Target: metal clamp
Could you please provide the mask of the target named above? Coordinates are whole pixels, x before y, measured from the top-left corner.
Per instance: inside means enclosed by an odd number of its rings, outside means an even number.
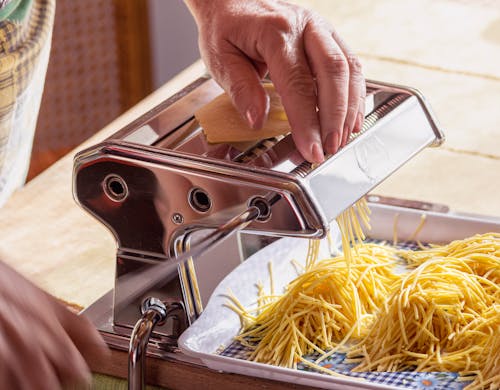
[[[142,390],[145,386],[145,359],[147,347],[151,333],[155,326],[166,321],[168,313],[167,306],[158,298],[150,297],[143,302],[141,309],[143,316],[136,324],[130,339],[129,352],[128,375],[128,386],[129,390]]]

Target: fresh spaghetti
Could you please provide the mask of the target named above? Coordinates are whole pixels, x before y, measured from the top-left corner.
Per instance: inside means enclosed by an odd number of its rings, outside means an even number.
[[[447,245],[423,247],[419,251],[399,250],[392,247],[364,242],[363,227],[369,228],[369,209],[364,199],[338,217],[342,243],[342,253],[335,257],[319,260],[319,240],[310,240],[305,265],[293,262],[300,275],[288,284],[283,295],[276,295],[270,264],[271,288],[267,295],[262,284],[258,285],[257,309],[250,310],[243,307],[234,295],[230,307],[239,314],[243,329],[236,339],[251,350],[249,360],[292,368],[301,362],[322,372],[336,375],[333,371],[321,367],[319,363],[336,352],[347,352],[346,362],[358,363],[354,371],[457,371],[466,379],[476,379],[466,390],[475,390],[481,388],[500,389],[500,233],[489,233],[451,242]],[[398,256],[414,269],[402,274],[396,274],[393,269]],[[315,362],[307,361],[304,356],[313,353],[320,355]],[[424,217],[413,236],[415,240],[425,221]]]
[[[344,256],[318,261],[308,265],[305,272],[289,284],[284,295],[278,298],[259,297],[260,306],[255,314],[243,308],[234,296],[232,307],[240,316],[244,330],[236,338],[243,344],[252,349],[250,360],[288,367],[295,367],[305,354],[317,352],[323,355],[335,348],[346,338],[360,339],[372,321],[374,311],[385,301],[389,287],[396,277],[391,270],[394,264],[394,252],[391,248],[367,244],[357,248],[357,253],[348,263]]]
[[[473,382],[463,390],[473,390],[486,389],[495,390],[500,389],[500,307],[492,307],[490,312],[496,322],[496,331],[491,336],[490,342],[484,346],[485,356],[485,363],[483,368],[479,371],[475,372],[476,376]]]
[[[243,344],[252,349],[251,360],[287,367],[296,367],[298,362],[304,362],[303,355],[314,352],[324,356],[330,351],[340,349],[349,338],[358,339],[364,335],[373,319],[373,314],[385,300],[389,292],[389,287],[398,277],[392,271],[395,261],[395,250],[386,246],[371,244],[363,244],[364,235],[358,218],[369,227],[367,203],[363,200],[356,204],[356,208],[344,212],[338,219],[342,234],[343,255],[318,261],[319,240],[311,240],[302,274],[288,285],[284,295],[276,297],[271,287],[271,296],[265,296],[262,285],[258,286],[258,306],[255,312],[244,309],[233,295],[231,308],[240,315],[243,330],[237,338]]]
[[[484,277],[496,284],[500,284],[500,233],[487,233],[485,234],[480,234],[461,240],[457,240],[445,245],[435,245],[430,248],[418,251],[400,251],[398,254],[406,260],[409,265],[417,266],[431,259],[441,258],[445,263],[447,258],[453,258],[460,259],[468,265],[473,273]]]
[[[495,305],[495,297],[500,289],[498,285],[481,276],[475,274],[461,259],[449,258],[444,261],[440,258],[427,261],[405,276],[398,284],[378,313],[368,335],[349,351],[350,362],[360,362],[355,371],[399,371],[403,370],[468,372],[480,370],[484,363],[484,347],[496,332],[497,320],[490,308]]]

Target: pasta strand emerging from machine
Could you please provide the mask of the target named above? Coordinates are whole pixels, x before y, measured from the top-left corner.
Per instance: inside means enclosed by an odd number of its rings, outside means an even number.
[[[122,349],[135,348],[130,366],[134,383],[143,383],[143,351],[149,340],[148,355],[182,360],[184,354],[177,349],[179,337],[196,328],[214,292],[226,277],[246,259],[244,237],[291,237],[318,239],[327,236],[332,222],[338,218],[344,226],[342,241],[345,248],[357,241],[352,254],[344,249],[344,256],[336,259],[330,267],[346,269],[349,275],[360,278],[360,283],[347,283],[340,273],[324,285],[316,284],[312,294],[326,294],[332,286],[341,286],[346,292],[343,303],[351,308],[346,316],[334,305],[328,306],[330,317],[340,319],[342,325],[325,328],[320,349],[324,351],[342,343],[332,341],[331,337],[365,337],[364,325],[390,290],[379,287],[374,295],[373,283],[383,286],[395,280],[392,271],[394,250],[359,243],[365,238],[359,226],[350,222],[356,215],[368,226],[368,207],[363,200],[354,208],[349,208],[411,158],[426,147],[442,144],[443,135],[423,97],[414,89],[377,82],[367,82],[366,116],[362,131],[352,137],[346,146],[317,166],[310,165],[296,152],[286,119],[272,88],[267,86],[273,109],[270,116],[275,133],[256,134],[253,139],[213,139],[206,131],[206,106],[223,92],[213,80],[204,76],[135,120],[105,141],[79,153],[74,159],[74,196],[78,203],[111,231],[117,242],[115,287],[112,292],[86,310],[112,348]],[[217,111],[215,127],[225,133],[239,130],[238,118],[223,111]],[[372,208],[372,223],[375,234],[381,225],[377,220],[388,210]],[[310,262],[303,277],[317,267],[316,278],[321,274],[321,262]],[[231,243],[236,243],[237,251],[224,250],[224,256],[214,255],[218,248],[229,248]],[[296,352],[305,352],[313,346],[304,341]],[[297,292],[305,304],[308,295]],[[380,250],[385,260],[379,265]]]

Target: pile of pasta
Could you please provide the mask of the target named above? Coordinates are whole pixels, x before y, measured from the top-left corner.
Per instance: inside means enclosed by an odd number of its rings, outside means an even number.
[[[437,258],[425,262],[408,274],[403,277],[380,310],[367,336],[350,350],[349,357],[363,356],[361,359],[351,359],[360,362],[355,371],[401,371],[405,370],[428,371],[447,371],[468,373],[478,371],[483,367],[486,356],[485,349],[500,325],[500,302],[495,298],[498,294],[500,287],[482,276],[476,275],[466,262],[455,258]]]
[[[457,240],[443,246],[434,245],[429,248],[418,251],[400,251],[398,254],[407,261],[409,265],[417,266],[429,260],[437,258],[444,260],[446,258],[455,258],[460,259],[470,267],[473,273],[484,277],[492,281],[493,283],[500,284],[500,233],[488,233],[484,234],[480,234],[461,240]]]
[[[233,308],[240,316],[244,324],[243,331],[236,337],[241,343],[253,349],[250,360],[286,367],[296,367],[298,362],[309,364],[302,356],[316,351],[323,356],[337,347],[340,342],[345,339],[362,337],[373,317],[373,313],[385,300],[389,292],[388,287],[396,278],[391,269],[394,265],[394,249],[373,245],[365,245],[357,249],[357,255],[353,257],[352,262],[348,264],[344,256],[311,263],[304,272],[287,286],[285,294],[275,299],[265,299],[261,295],[256,315],[241,306],[233,296]],[[312,242],[310,253],[317,251],[317,242]]]
[[[490,233],[452,242],[448,245],[434,246],[418,251],[401,251],[389,246],[363,242],[364,237],[359,220],[369,227],[367,204],[363,200],[353,208],[344,212],[338,219],[341,232],[343,253],[333,258],[318,260],[318,241],[311,240],[305,266],[300,275],[287,286],[283,295],[265,295],[263,285],[259,286],[258,306],[253,310],[245,309],[233,295],[231,307],[240,315],[242,330],[237,339],[252,350],[249,360],[293,368],[300,362],[327,373],[335,374],[317,364],[338,351],[347,352],[346,362],[358,363],[354,371],[457,371],[466,379],[475,381],[467,389],[500,389],[500,234]],[[394,266],[403,258],[410,269],[405,273],[395,273]],[[320,358],[313,362],[306,360],[303,355],[318,353]]]
[[[485,364],[482,370],[477,371],[474,380],[470,385],[466,387],[466,390],[476,390],[483,389],[488,387],[495,390],[500,388],[500,327],[497,327],[496,334],[492,335],[491,342],[485,346]],[[497,322],[500,314],[497,310],[496,316]]]
[[[467,389],[500,388],[499,350],[500,328],[500,234],[488,233],[456,241],[440,246],[435,245],[419,251],[398,251],[399,255],[416,268],[403,276],[393,288],[387,302],[382,305],[368,334],[363,340],[352,346],[349,352],[350,361],[360,363],[355,370],[397,371],[404,370],[429,371],[448,371],[459,372],[465,379],[476,374],[476,379]]]

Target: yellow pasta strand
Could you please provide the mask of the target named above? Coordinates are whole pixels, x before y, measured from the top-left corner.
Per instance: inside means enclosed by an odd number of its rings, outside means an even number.
[[[500,233],[487,233],[472,236],[463,240],[457,240],[445,245],[435,245],[430,248],[418,251],[400,251],[398,254],[406,260],[410,265],[417,266],[433,258],[459,258],[472,268],[473,272],[488,279],[494,283],[500,284]]]
[[[411,370],[416,367],[417,371],[474,371],[482,368],[485,357],[484,347],[496,332],[500,323],[496,308],[496,297],[500,290],[499,286],[476,274],[461,259],[447,258],[445,262],[441,257],[424,263],[404,277],[397,285],[389,297],[386,304],[382,306],[367,336],[349,351],[349,357],[364,356],[361,364],[356,367],[356,371],[388,371]]]
[[[492,334],[492,338],[488,344],[484,347],[485,359],[484,367],[478,372],[474,381],[463,390],[475,390],[484,389],[495,390],[500,389],[500,312],[493,307],[491,310],[492,315],[496,317],[497,323],[496,332]]]
[[[426,215],[422,213],[421,218],[419,224],[415,230],[412,234],[408,239],[408,241],[418,241],[418,236],[425,224],[426,220]]]
[[[319,240],[310,240],[304,268],[296,262],[295,267],[300,276],[288,284],[283,295],[275,296],[271,264],[269,268],[271,280],[271,294],[266,296],[262,284],[258,285],[258,308],[250,310],[244,308],[233,295],[229,295],[230,306],[240,317],[243,331],[235,338],[252,350],[250,360],[292,368],[300,362],[323,372],[333,374],[330,370],[320,367],[319,363],[337,351],[348,352],[347,362],[359,363],[355,371],[396,371],[403,370],[460,372],[464,380],[475,379],[466,390],[487,389],[500,389],[500,233],[489,233],[430,247],[419,251],[399,250],[387,246],[364,243],[365,238],[360,221],[368,228],[370,212],[366,200],[363,199],[337,217],[342,241],[342,254],[336,257],[319,260]],[[396,254],[405,260],[413,269],[405,274],[397,276],[393,271]],[[424,215],[411,238],[416,240],[426,220]],[[314,352],[320,354],[315,362],[308,362],[303,356]],[[394,225],[393,244],[397,244],[397,220]]]
[[[399,213],[396,213],[394,217],[393,226],[393,246],[396,246],[398,243],[398,230],[397,230],[399,219]]]
[[[345,343],[345,335],[359,339],[373,318],[373,313],[383,302],[389,292],[384,286],[390,286],[397,278],[391,270],[394,264],[394,249],[373,244],[365,244],[357,248],[357,255],[353,255],[350,266],[350,277],[347,271],[347,259],[343,256],[319,261],[310,259],[311,266],[301,275],[287,286],[286,292],[254,317],[250,324],[247,320],[249,313],[237,311],[245,325],[237,339],[254,346],[250,359],[256,361],[292,368],[296,362],[296,354],[299,350],[302,355],[314,352],[324,355],[326,351]],[[374,280],[378,281],[379,285],[374,284]]]

